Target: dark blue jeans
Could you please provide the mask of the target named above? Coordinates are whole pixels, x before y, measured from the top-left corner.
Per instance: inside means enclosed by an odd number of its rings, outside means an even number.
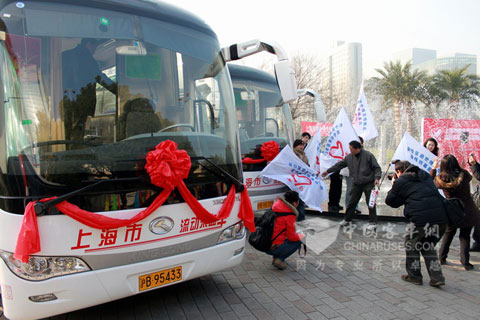
[[[297,210],[299,214],[298,213],[297,221],[301,221],[305,220],[305,203],[301,200],[300,199],[299,204],[297,207]]]
[[[273,250],[268,251],[267,254],[271,255],[275,258],[279,259],[283,261],[290,256],[296,251],[300,248],[301,242],[302,241],[296,241],[294,242],[287,239],[283,244],[279,245]]]

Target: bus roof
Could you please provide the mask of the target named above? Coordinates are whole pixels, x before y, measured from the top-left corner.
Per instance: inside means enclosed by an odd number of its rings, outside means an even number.
[[[236,64],[229,63],[228,66],[229,71],[232,78],[239,79],[255,81],[277,85],[276,80],[274,76],[264,71],[257,69]]]
[[[212,36],[217,39],[215,32],[204,21],[193,14],[187,11],[163,2],[155,0],[84,0],[80,1],[76,0],[49,0],[50,3],[58,3],[97,8],[105,10],[111,10],[157,19],[175,24],[181,25]],[[19,2],[16,0],[0,0],[1,9],[10,3]],[[28,2],[46,2],[43,0],[31,0]]]

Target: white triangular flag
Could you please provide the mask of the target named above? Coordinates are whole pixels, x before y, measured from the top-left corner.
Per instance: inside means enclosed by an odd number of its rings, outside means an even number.
[[[391,160],[406,160],[422,169],[428,172],[430,172],[434,162],[436,156],[427,149],[420,143],[416,140],[407,132],[406,132],[403,137],[394,154]]]
[[[320,172],[322,173],[341,160],[350,153],[349,144],[352,140],[360,141],[348,117],[344,108],[342,107],[333,125],[328,138],[327,138],[325,147],[321,154],[320,161]]]
[[[307,156],[310,167],[317,172],[319,172],[320,168],[320,157],[322,150],[321,146],[322,140],[321,134],[322,135],[320,127],[318,129],[310,141],[305,149],[305,155]]]
[[[366,141],[372,139],[378,136],[378,132],[374,122],[374,119],[372,115],[365,96],[362,84],[357,102],[354,119],[352,124],[357,134],[362,137]]]

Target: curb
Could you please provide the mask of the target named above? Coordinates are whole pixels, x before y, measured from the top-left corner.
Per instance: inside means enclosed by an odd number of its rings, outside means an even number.
[[[317,216],[333,218],[338,218],[343,219],[344,217],[344,213],[336,212],[332,212],[326,211],[320,212],[316,210],[308,208],[305,208],[305,213],[306,213]],[[406,218],[402,216],[393,216],[377,215],[377,220],[379,221],[394,222],[408,222]],[[354,215],[355,219],[362,220],[367,220],[369,219],[369,215],[363,214],[358,214]]]

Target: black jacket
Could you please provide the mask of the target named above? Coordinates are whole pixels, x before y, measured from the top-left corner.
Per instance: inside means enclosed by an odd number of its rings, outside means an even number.
[[[418,227],[422,227],[427,224],[444,224],[448,223],[446,214],[441,196],[434,184],[431,176],[426,172],[411,164],[405,171],[394,183],[385,200],[386,204],[395,208],[405,205],[404,211],[404,215],[409,221],[414,223]]]
[[[339,171],[345,167],[348,167],[349,171],[349,175],[352,179],[354,184],[360,185],[361,184],[365,184],[373,182],[377,179],[380,180],[382,173],[380,168],[374,155],[367,151],[362,148],[358,155],[348,154],[345,158],[338,162],[327,170],[328,173],[331,173]]]

